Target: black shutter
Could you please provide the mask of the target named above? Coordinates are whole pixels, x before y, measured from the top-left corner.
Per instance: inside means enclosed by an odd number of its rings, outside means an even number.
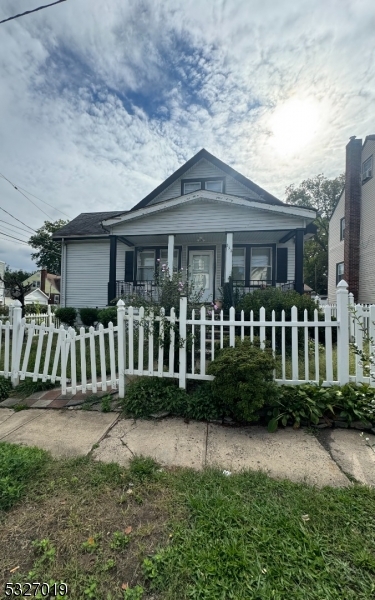
[[[277,274],[276,283],[286,283],[288,280],[288,248],[277,248]]]
[[[125,254],[125,282],[133,282],[134,278],[134,255],[135,255],[134,251],[126,251]]]

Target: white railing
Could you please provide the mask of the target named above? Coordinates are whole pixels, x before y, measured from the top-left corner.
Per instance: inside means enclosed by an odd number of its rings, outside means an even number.
[[[375,339],[375,306],[365,307],[355,305],[356,319],[352,314],[345,282],[340,282],[337,289],[337,320],[332,320],[332,307],[327,305],[322,312],[315,310],[311,320],[305,310],[301,321],[296,307],[292,307],[290,316],[283,311],[277,321],[274,310],[270,315],[261,307],[258,319],[254,319],[254,314],[235,313],[235,309],[231,308],[227,319],[222,311],[218,314],[208,312],[204,307],[187,315],[187,299],[181,296],[178,312],[173,308],[169,315],[155,316],[141,308],[126,307],[121,299],[117,305],[117,326],[110,323],[108,327],[69,329],[22,319],[20,304],[15,303],[12,324],[0,322],[0,375],[11,377],[13,385],[26,378],[61,383],[62,394],[117,389],[121,398],[125,394],[125,375],[159,376],[178,379],[180,387],[185,388],[188,379],[212,380],[213,376],[208,374],[208,364],[214,360],[218,350],[226,345],[233,346],[241,339],[257,340],[261,348],[270,347],[276,359],[275,379],[278,383],[295,385],[313,381],[323,381],[323,385],[342,385],[350,381],[374,384],[373,380],[358,356],[354,355],[350,345],[351,326],[357,348],[371,352],[373,348],[364,348],[368,334]]]

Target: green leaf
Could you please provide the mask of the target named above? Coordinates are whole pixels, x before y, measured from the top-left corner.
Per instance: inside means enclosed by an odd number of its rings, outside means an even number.
[[[269,422],[267,427],[268,431],[268,432],[272,433],[276,431],[278,427],[278,420],[276,419],[271,419]]]

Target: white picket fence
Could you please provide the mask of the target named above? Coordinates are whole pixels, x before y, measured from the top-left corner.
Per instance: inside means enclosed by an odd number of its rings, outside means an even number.
[[[61,324],[59,320],[56,317],[52,309],[51,305],[47,305],[47,312],[45,313],[26,314],[25,319],[27,323],[31,323],[33,321],[38,325],[45,324],[46,326],[50,326],[54,325],[57,328],[59,328]],[[11,325],[13,322],[13,312],[15,304],[9,306],[9,315],[8,319]]]
[[[169,315],[156,316],[146,313],[145,309],[126,308],[122,300],[117,303],[117,324],[104,327],[75,330],[44,323],[38,324],[21,318],[21,307],[16,305],[13,310],[13,322],[0,323],[0,375],[11,378],[14,385],[28,377],[37,380],[57,382],[61,385],[63,394],[118,389],[120,397],[124,396],[126,375],[137,375],[177,378],[180,386],[185,389],[187,380],[212,380],[213,376],[207,373],[208,364],[215,358],[215,353],[226,344],[234,347],[238,339],[249,338],[252,342],[256,336],[262,349],[269,343],[278,362],[278,368],[274,375],[277,383],[293,385],[323,380],[323,385],[342,385],[350,381],[374,384],[373,380],[364,369],[359,357],[352,358],[353,370],[349,368],[350,336],[355,340],[359,349],[364,349],[364,326],[368,327],[370,336],[374,338],[375,306],[365,307],[355,306],[358,319],[353,319],[345,281],[340,282],[337,289],[337,320],[332,320],[332,307],[326,306],[323,311],[324,320],[320,320],[318,310],[310,322],[306,310],[303,320],[299,320],[296,306],[291,309],[291,321],[286,320],[285,310],[277,322],[274,311],[268,316],[264,308],[260,309],[259,320],[255,320],[253,314],[236,314],[233,307],[229,312],[229,320],[224,318],[223,310],[218,315],[208,311],[204,307],[187,315],[187,299],[181,296],[178,314],[173,308]]]

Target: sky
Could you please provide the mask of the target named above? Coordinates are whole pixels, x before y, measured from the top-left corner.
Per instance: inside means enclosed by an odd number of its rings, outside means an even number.
[[[286,187],[321,173],[333,178],[344,171],[345,148],[350,136],[364,137],[375,132],[375,12],[373,0],[132,0],[69,0],[57,5],[0,25],[0,173],[25,192],[35,206],[0,176],[0,258],[13,268],[35,270],[28,246],[4,235],[25,239],[46,220],[71,219],[82,212],[129,209],[203,147],[283,201]],[[48,3],[43,0],[0,0],[0,20]]]

